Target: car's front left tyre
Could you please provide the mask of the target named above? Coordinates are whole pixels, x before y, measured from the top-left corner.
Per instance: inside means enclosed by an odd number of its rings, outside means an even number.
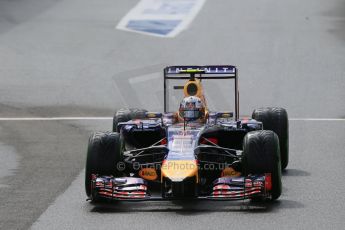
[[[243,175],[247,176],[251,174],[253,175],[258,174],[263,174],[270,173],[272,186],[270,193],[271,193],[271,199],[274,200],[278,199],[280,196],[282,191],[281,174],[281,164],[280,159],[279,140],[277,135],[273,131],[267,130],[262,130],[258,131],[249,132],[244,138],[243,144],[243,148],[242,167]]]

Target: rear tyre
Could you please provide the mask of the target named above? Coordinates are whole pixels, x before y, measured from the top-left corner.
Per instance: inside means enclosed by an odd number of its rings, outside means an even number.
[[[117,128],[118,123],[122,122],[126,122],[131,120],[134,119],[140,119],[145,117],[145,112],[146,114],[147,110],[134,108],[129,109],[123,108],[121,109],[119,109],[115,114],[113,118],[113,132],[119,132],[119,130]]]
[[[282,191],[281,174],[281,166],[279,150],[279,140],[277,135],[273,131],[267,130],[262,130],[258,131],[250,132],[244,137],[243,146],[243,152],[242,165],[243,175],[258,174],[271,173],[272,184],[271,197],[272,200],[276,200],[280,196]]]
[[[270,107],[266,108],[261,108],[254,110],[252,114],[252,118],[263,123],[263,130],[272,130],[278,135],[280,146],[281,168],[284,169],[287,167],[289,159],[289,130],[288,115],[286,110],[282,108],[274,107]]]
[[[109,132],[95,132],[90,136],[88,146],[86,163],[85,182],[85,189],[87,197],[91,197],[91,175],[93,174],[106,175],[121,176],[121,172],[117,171],[117,163],[123,159],[122,154],[123,146],[121,137],[119,133]]]

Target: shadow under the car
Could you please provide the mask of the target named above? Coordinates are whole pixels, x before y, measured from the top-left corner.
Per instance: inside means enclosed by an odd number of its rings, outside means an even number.
[[[284,171],[283,169],[282,175],[285,176],[309,176],[312,174],[308,172],[300,169],[285,169]]]
[[[185,201],[187,200],[179,201],[159,201],[135,202],[137,203],[129,202],[111,202],[94,204],[90,211],[100,213],[111,213],[134,212],[174,212],[183,215],[194,215],[211,212],[243,212],[258,213],[273,212],[278,209],[303,208],[304,206],[301,202],[282,199],[277,201],[267,202],[237,201],[226,201],[222,202],[210,201]]]

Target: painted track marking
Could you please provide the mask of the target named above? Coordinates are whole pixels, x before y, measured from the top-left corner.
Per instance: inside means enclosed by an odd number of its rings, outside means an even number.
[[[174,37],[187,28],[194,19],[203,6],[206,0],[178,0],[180,1],[172,0],[142,0],[125,15],[119,23],[116,28],[122,30],[161,37]]]

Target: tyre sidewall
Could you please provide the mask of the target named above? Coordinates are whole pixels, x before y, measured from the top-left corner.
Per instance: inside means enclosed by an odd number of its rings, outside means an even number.
[[[97,132],[90,135],[87,153],[86,165],[85,178],[85,188],[88,198],[91,194],[91,174],[106,175],[121,176],[122,172],[118,171],[116,167],[118,162],[122,161],[123,157],[122,155],[123,151],[123,142],[120,134],[111,132]]]
[[[281,166],[279,148],[279,140],[277,135],[273,131],[267,130],[263,130],[261,131],[257,131],[251,132],[246,135],[244,139],[243,146],[243,155],[242,162],[243,174],[247,176],[250,174],[258,174],[271,173],[272,185],[272,200],[278,199],[282,192],[281,175]]]
[[[288,115],[285,109],[277,107],[268,107],[266,108],[260,108],[253,111],[252,118],[259,121],[263,123],[264,130],[269,130],[273,131],[278,135],[280,146],[281,168],[284,169],[287,167],[289,159],[289,128]]]

